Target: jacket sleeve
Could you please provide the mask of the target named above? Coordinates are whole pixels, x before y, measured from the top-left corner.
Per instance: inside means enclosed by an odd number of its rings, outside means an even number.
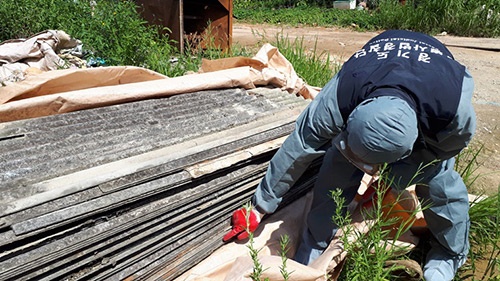
[[[466,71],[462,86],[461,98],[458,106],[456,115],[450,124],[442,131],[436,135],[436,140],[426,139],[426,142],[440,160],[447,160],[457,155],[464,148],[468,145],[474,134],[476,127],[476,118],[473,106],[472,105],[472,98],[474,85],[473,78],[467,69]]]
[[[338,82],[336,75],[322,90],[318,95],[301,114],[297,119],[294,131],[288,137],[281,146],[271,160],[266,173],[262,180],[258,186],[252,200],[253,205],[257,207],[259,211],[266,213],[272,213],[276,210],[284,195],[295,183],[310,165],[313,160],[321,156],[325,153],[325,149],[331,141],[341,130],[343,122],[338,108],[336,91]]]

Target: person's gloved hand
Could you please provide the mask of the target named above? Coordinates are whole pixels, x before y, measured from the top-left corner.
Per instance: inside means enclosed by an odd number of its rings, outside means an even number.
[[[250,232],[254,232],[257,228],[261,220],[261,215],[255,208],[251,208],[248,218],[248,232],[247,229],[247,208],[243,207],[235,211],[232,216],[232,230],[227,233],[223,238],[223,241],[227,241],[232,238],[236,236],[237,240],[242,240],[248,238]]]

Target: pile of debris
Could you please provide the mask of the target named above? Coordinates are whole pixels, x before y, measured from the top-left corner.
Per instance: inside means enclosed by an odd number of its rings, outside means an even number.
[[[173,279],[200,261],[221,245],[223,233],[228,230],[231,211],[248,201],[265,170],[268,161],[285,136],[293,130],[294,119],[309,102],[277,89],[252,90],[226,89],[191,93],[158,99],[145,100],[51,116],[4,123],[0,124],[0,174],[2,178],[0,188],[0,246],[0,280],[8,280],[36,278],[42,280],[117,280],[132,276],[144,280],[160,272],[166,281]],[[310,179],[301,183],[287,198],[288,202],[302,195],[312,185]]]
[[[268,162],[276,150],[293,129],[296,118],[310,102],[298,93],[316,94],[297,77],[289,65],[275,65],[286,61],[273,46],[265,46],[258,59],[236,58],[214,63],[204,62],[205,68],[200,73],[171,78],[143,69],[131,67],[114,67],[44,71],[31,75],[25,80],[0,87],[0,268],[0,280],[36,279],[41,280],[118,280],[128,278],[144,280],[159,278],[172,280],[193,267],[222,245],[222,235],[228,231],[231,213],[248,201],[266,170]],[[283,206],[304,195],[312,186],[317,162],[283,201]]]
[[[47,30],[34,35],[29,38],[12,39],[0,43],[0,85],[5,86],[10,83],[17,82],[24,80],[27,75],[40,73],[46,71],[69,68],[86,68],[87,62],[83,60],[82,43],[80,40],[73,38],[65,32],[61,30]]]

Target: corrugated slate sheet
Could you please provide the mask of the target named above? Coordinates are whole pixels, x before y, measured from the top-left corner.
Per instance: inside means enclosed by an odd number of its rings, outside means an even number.
[[[229,219],[232,211],[248,201],[266,169],[268,162],[281,142],[293,129],[295,119],[309,102],[276,89],[260,89],[249,91],[237,89],[190,93],[166,98],[140,101],[59,115],[0,124],[0,280],[132,280],[172,280],[205,258],[222,245],[221,236],[230,228]],[[312,185],[317,164],[314,164],[285,198],[284,205],[304,194]]]

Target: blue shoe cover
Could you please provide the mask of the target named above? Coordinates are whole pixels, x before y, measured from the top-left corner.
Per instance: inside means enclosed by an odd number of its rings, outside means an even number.
[[[455,276],[457,272],[459,267],[465,263],[466,257],[462,255],[457,255],[453,256],[438,249],[431,249],[427,256],[427,262],[424,268],[424,279],[427,281],[451,281]]]

